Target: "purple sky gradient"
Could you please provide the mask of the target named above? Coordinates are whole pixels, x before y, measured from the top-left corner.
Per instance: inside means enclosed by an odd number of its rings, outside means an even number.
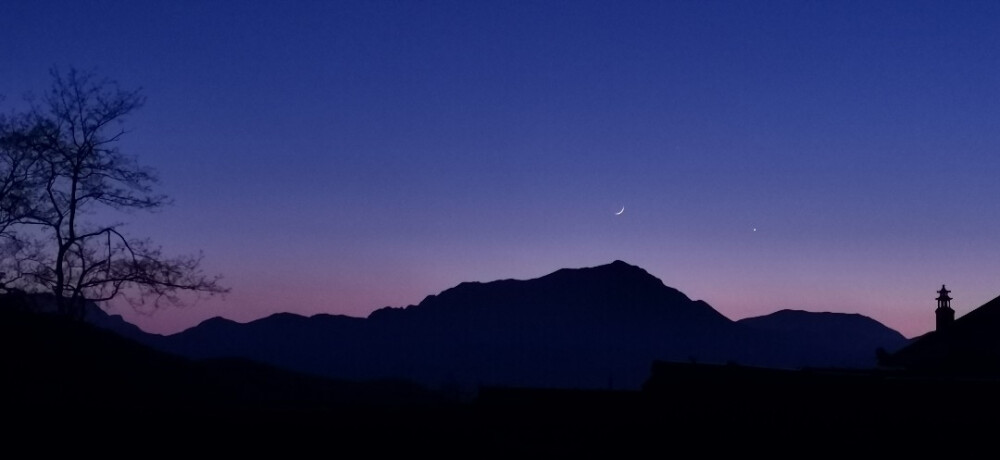
[[[0,110],[16,110],[24,92],[45,90],[52,65],[95,70],[130,87],[142,87],[149,103],[127,121],[131,132],[121,146],[158,170],[176,205],[157,214],[128,216],[131,232],[158,240],[169,253],[205,252],[207,271],[222,273],[232,294],[147,316],[113,307],[150,332],[175,332],[216,314],[245,322],[278,311],[364,315],[379,307],[408,305],[463,281],[537,277],[562,267],[594,266],[620,259],[644,268],[670,285],[736,319],[786,308],[863,313],[911,337],[932,329],[935,291],[947,282],[959,316],[1000,294],[1000,52],[1000,3],[994,2],[510,2],[122,2],[4,2],[0,8]]]

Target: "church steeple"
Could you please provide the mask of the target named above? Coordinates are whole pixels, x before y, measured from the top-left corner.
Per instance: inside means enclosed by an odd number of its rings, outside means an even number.
[[[935,309],[936,321],[936,330],[940,331],[948,327],[954,320],[954,311],[950,306],[950,301],[953,299],[948,295],[951,291],[946,289],[945,285],[942,285],[941,290],[937,291],[939,295],[936,300],[938,301],[936,311]]]

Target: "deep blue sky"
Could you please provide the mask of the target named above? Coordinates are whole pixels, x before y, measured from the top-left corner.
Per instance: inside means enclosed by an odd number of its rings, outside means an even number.
[[[50,66],[86,68],[143,90],[149,103],[129,120],[124,148],[158,170],[176,205],[155,215],[129,217],[133,234],[153,237],[169,252],[205,251],[207,270],[222,273],[234,292],[225,299],[130,318],[151,331],[172,332],[217,314],[245,321],[278,311],[366,314],[375,308],[411,304],[462,281],[536,277],[562,267],[591,266],[622,258],[734,319],[790,308],[863,313],[912,336],[932,328],[935,290],[947,282],[959,316],[1000,294],[1000,204],[1000,2],[839,1],[739,2],[346,2],[156,2],[14,1],[0,5],[0,90],[5,110],[16,109],[24,92],[45,90]]]

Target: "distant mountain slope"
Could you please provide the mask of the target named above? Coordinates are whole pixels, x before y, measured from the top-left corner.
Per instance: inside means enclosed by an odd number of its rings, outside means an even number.
[[[432,385],[506,385],[599,388],[637,388],[646,377],[652,360],[727,362],[779,367],[824,366],[871,366],[874,362],[875,348],[896,348],[899,336],[874,334],[873,321],[845,320],[838,316],[780,315],[770,320],[732,322],[703,301],[694,301],[638,267],[619,261],[596,267],[560,270],[537,279],[463,283],[406,308],[382,308],[365,319],[326,315],[307,317],[284,313],[243,324],[216,318],[168,338],[151,336],[146,342],[181,355],[202,358],[241,357],[312,374],[354,379],[405,378]],[[815,334],[816,327],[836,333]],[[807,321],[795,327],[798,319]]]
[[[829,312],[811,312],[786,309],[767,315],[739,320],[738,324],[779,337],[811,351],[813,355],[805,359],[806,364],[814,366],[872,367],[877,364],[875,349],[881,348],[888,352],[892,352],[906,345],[908,341],[902,334],[868,317],[858,314],[833,313]]]

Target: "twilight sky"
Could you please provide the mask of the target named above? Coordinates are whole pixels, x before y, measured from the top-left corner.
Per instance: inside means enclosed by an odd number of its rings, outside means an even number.
[[[194,1],[133,2],[129,1],[3,1],[0,11],[0,110],[14,110],[25,92],[45,90],[50,66],[83,68],[144,90],[148,104],[128,120],[123,149],[156,169],[175,205],[156,214],[128,216],[132,235],[152,237],[170,253],[205,252],[207,271],[223,274],[231,295],[149,315],[113,308],[148,331],[172,333],[215,315],[246,321],[280,311],[366,315],[377,307],[410,305],[461,282],[538,277],[562,267],[594,266],[620,259],[644,268],[690,297],[704,300],[733,320],[786,308],[862,313],[912,337],[932,329],[935,291],[947,282],[959,316],[1000,294],[1000,2],[923,1],[615,2],[322,1],[224,2]]]

